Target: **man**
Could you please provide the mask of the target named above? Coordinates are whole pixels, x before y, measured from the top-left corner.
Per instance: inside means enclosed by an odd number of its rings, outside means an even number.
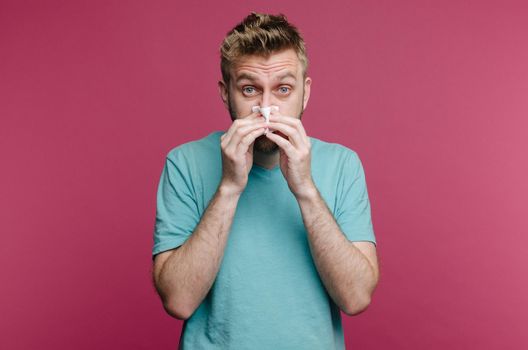
[[[307,61],[303,39],[285,17],[252,13],[228,33],[221,47],[222,79],[219,83],[220,95],[234,122],[227,132],[214,132],[203,138],[176,147],[168,153],[158,188],[153,254],[154,261],[153,278],[166,312],[185,321],[179,348],[201,349],[345,349],[340,310],[349,315],[359,314],[368,306],[378,281],[376,243],[370,216],[370,207],[363,168],[357,154],[345,146],[308,137],[300,119],[310,97],[311,80],[307,75]],[[261,114],[259,107],[272,107],[268,122]]]

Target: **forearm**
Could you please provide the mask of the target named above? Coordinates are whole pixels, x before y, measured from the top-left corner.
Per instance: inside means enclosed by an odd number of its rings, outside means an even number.
[[[309,196],[298,199],[299,204],[307,233],[312,256],[319,274],[329,294],[337,305],[348,314],[354,314],[366,307],[370,302],[370,298],[376,284],[374,269],[364,254],[352,244],[342,232],[320,194],[315,187]]]
[[[158,282],[158,289],[165,303],[170,310],[179,310],[175,312],[186,317],[190,316],[206,296],[214,281],[218,272],[231,226],[238,202],[239,195],[235,195],[223,190],[221,185],[211,200],[199,223],[194,231],[184,244],[174,251],[164,264],[160,272]]]

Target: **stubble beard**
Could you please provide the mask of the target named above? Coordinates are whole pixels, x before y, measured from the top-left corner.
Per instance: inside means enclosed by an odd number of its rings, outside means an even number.
[[[264,154],[270,155],[275,153],[279,151],[279,146],[275,142],[271,140],[265,135],[261,135],[255,139],[253,148],[254,152],[258,152]],[[229,111],[232,121],[237,120],[237,115],[232,106],[230,97],[228,94],[228,107]],[[304,88],[303,91],[303,95],[301,101],[301,111],[299,115],[299,119],[302,119],[302,117],[304,110],[302,107],[302,104],[304,100]]]

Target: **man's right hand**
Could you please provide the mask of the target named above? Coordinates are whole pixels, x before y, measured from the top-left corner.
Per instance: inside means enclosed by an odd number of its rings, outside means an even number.
[[[253,147],[255,139],[261,135],[263,135],[267,125],[264,118],[258,112],[254,112],[246,117],[235,120],[226,133],[221,136],[222,168],[222,178],[220,186],[228,191],[229,193],[239,195],[244,191],[248,180],[248,175],[253,164]]]

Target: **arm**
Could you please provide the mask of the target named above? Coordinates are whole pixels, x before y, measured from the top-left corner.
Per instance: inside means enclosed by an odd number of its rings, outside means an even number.
[[[360,313],[369,305],[372,294],[377,284],[379,275],[375,247],[371,242],[350,242],[342,232],[315,186],[308,196],[298,197],[298,201],[308,235],[309,246],[319,274],[329,294],[339,307],[348,315],[352,315]]]
[[[253,162],[253,141],[265,132],[265,122],[255,113],[242,119],[234,121],[228,132],[221,136],[222,164],[222,180],[201,218],[184,201],[192,195],[191,191],[187,190],[185,176],[178,171],[166,169],[163,175],[158,197],[158,208],[157,212],[159,240],[172,240],[176,237],[191,235],[179,248],[158,254],[155,258],[153,276],[155,286],[163,302],[164,307],[169,314],[180,319],[188,319],[206,296],[214,282],[220,266],[240,195],[247,184],[248,174]]]
[[[156,288],[162,299],[164,307],[168,313],[179,319],[188,319],[207,294],[213,283],[218,272],[238,201],[240,196],[226,190],[220,185],[195,230],[186,242],[177,249],[161,253],[156,256],[154,270],[154,279]]]
[[[375,246],[369,242],[352,242],[344,235],[317,189],[311,176],[311,143],[300,120],[272,112],[270,119],[270,128],[281,131],[287,138],[270,133],[265,135],[277,144],[281,150],[280,162],[282,171],[288,183],[290,189],[298,201],[306,230],[307,230],[310,249],[318,272],[328,292],[334,301],[346,314],[351,315],[359,313],[369,305],[372,294],[377,284],[378,278],[378,270]],[[343,195],[348,198],[346,207],[341,208],[343,217],[340,222],[345,222],[348,227],[353,227],[357,220],[365,221],[368,216],[354,214],[355,208],[361,201],[361,210],[365,210],[366,188],[360,163],[355,175],[349,174],[360,181],[348,185]],[[346,169],[351,170],[350,162]]]

